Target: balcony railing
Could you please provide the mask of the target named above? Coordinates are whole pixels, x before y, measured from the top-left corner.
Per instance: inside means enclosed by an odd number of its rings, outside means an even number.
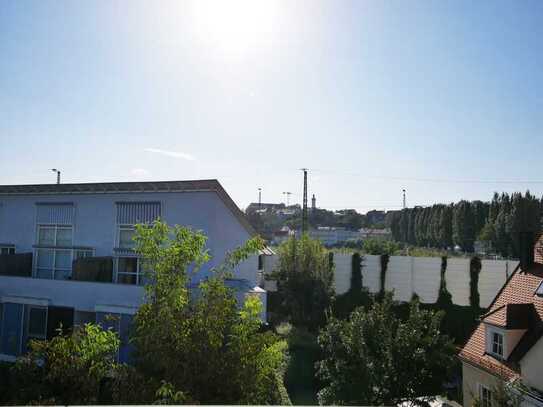
[[[81,281],[114,283],[113,262],[113,257],[109,256],[105,257],[85,257],[72,261],[72,270],[70,280]],[[20,277],[33,277],[33,253],[18,253],[16,254],[8,254],[0,255],[0,275]]]

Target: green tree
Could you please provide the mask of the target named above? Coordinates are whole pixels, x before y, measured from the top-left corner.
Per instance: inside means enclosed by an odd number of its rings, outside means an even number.
[[[343,321],[332,318],[319,335],[319,341],[324,357],[318,365],[318,375],[325,385],[318,394],[320,404],[375,405],[394,405],[406,401],[423,404],[415,399],[423,395],[432,395],[440,393],[448,372],[454,360],[454,349],[452,343],[447,337],[440,334],[441,313],[421,310],[417,301],[411,303],[408,317],[404,320],[397,319],[393,311],[393,303],[391,293],[387,293],[382,302],[375,302],[371,308],[357,308],[348,319]]]
[[[119,339],[113,331],[105,331],[97,325],[88,324],[69,335],[59,335],[48,341],[31,341],[29,353],[18,359],[15,365],[11,368],[12,378],[12,402],[16,404],[97,404],[101,401],[101,393],[108,378],[114,376],[119,366],[115,362],[115,356],[119,346]]]
[[[278,251],[279,257],[278,267],[275,274],[278,286],[278,293],[281,299],[281,314],[295,326],[304,326],[314,332],[325,323],[326,318],[325,313],[330,307],[334,293],[333,276],[334,278],[333,262],[331,267],[327,251],[319,241],[304,235],[299,239],[291,238],[280,246]]]
[[[376,238],[371,238],[363,240],[363,249],[364,253],[371,255],[393,255],[401,249],[401,245],[395,242]]]
[[[216,269],[211,277],[189,291],[190,270],[195,273],[209,258],[205,245],[206,238],[203,234],[181,226],[171,228],[161,222],[156,222],[151,226],[138,226],[136,236],[136,250],[143,257],[146,269],[155,271],[149,276],[150,282],[145,288],[146,301],[139,309],[135,317],[132,341],[136,349],[134,357],[136,370],[147,379],[156,390],[161,402],[174,402],[184,401],[208,404],[252,404],[281,403],[282,373],[284,368],[286,343],[270,332],[261,332],[261,305],[259,299],[251,296],[245,302],[240,310],[233,290],[225,285],[225,279],[231,276],[234,267],[254,253],[263,243],[257,239],[252,239],[247,244],[228,255],[224,263]]]
[[[454,205],[453,216],[453,237],[454,243],[460,246],[464,251],[473,252],[475,239],[475,220],[471,203],[468,201],[463,200]]]

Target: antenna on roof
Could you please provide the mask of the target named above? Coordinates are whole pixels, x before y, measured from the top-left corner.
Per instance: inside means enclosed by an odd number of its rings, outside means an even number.
[[[61,171],[54,168],[52,169],[51,170],[51,171],[56,172],[57,176],[57,184],[60,184]]]

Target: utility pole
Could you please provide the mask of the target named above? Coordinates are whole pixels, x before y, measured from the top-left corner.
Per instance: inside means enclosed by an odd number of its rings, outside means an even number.
[[[292,193],[287,191],[288,192],[283,192],[284,195],[286,195],[286,201],[287,207],[289,206],[289,202],[290,196]]]
[[[56,172],[57,176],[57,182],[55,183],[60,184],[61,171],[56,169],[51,169],[51,171]]]
[[[403,209],[406,209],[406,190],[404,189],[402,190],[403,194]]]
[[[307,175],[308,169],[306,168],[302,168],[301,170],[304,174],[303,195],[302,219],[302,234],[306,233],[308,228],[307,221]]]
[[[258,188],[258,200],[259,208],[260,210],[262,205],[261,200],[261,192],[262,188]]]

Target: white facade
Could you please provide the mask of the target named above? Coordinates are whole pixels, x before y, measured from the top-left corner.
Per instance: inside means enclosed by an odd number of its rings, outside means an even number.
[[[0,245],[15,249],[15,257],[33,257],[27,271],[14,275],[9,268],[0,266],[0,358],[10,359],[24,351],[28,338],[48,335],[55,318],[71,325],[75,321],[103,321],[106,314],[110,313],[119,316],[118,329],[122,339],[133,315],[144,300],[144,273],[132,247],[133,224],[153,221],[159,217],[169,225],[183,225],[201,231],[208,237],[207,244],[212,260],[191,277],[192,286],[209,276],[213,268],[222,262],[226,253],[241,245],[251,237],[252,231],[241,213],[216,180],[190,182],[52,185],[48,186],[0,186]],[[258,259],[256,255],[239,266],[228,284],[234,288],[240,301],[248,294],[259,295],[265,307],[267,294],[257,286]],[[91,257],[89,263],[101,257],[104,266],[95,276],[79,274],[74,265],[79,257]],[[0,256],[0,263],[7,259]],[[32,332],[32,326],[39,332]]]

